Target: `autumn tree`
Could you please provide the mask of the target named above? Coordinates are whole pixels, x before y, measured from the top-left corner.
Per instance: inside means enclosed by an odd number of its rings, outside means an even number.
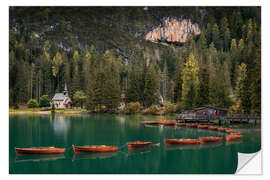
[[[198,74],[199,70],[198,63],[193,54],[191,53],[186,63],[185,64],[183,71],[182,80],[183,78],[182,91],[182,100],[184,104],[185,108],[194,108],[196,103],[197,94],[197,90],[199,83],[199,79]]]

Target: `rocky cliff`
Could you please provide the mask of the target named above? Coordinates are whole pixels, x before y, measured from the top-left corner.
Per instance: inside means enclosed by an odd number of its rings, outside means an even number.
[[[194,35],[196,36],[200,34],[200,30],[199,25],[195,23],[193,24],[190,19],[183,19],[169,18],[165,18],[159,26],[155,28],[151,31],[147,33],[145,39],[154,42],[162,42],[169,43],[182,44],[186,42]]]

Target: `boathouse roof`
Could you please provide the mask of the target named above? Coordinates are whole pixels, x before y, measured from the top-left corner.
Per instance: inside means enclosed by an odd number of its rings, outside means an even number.
[[[206,108],[219,110],[224,111],[228,111],[228,109],[224,108],[217,107],[207,106],[203,106],[205,107],[200,107],[193,109],[196,111],[197,110],[206,109]]]

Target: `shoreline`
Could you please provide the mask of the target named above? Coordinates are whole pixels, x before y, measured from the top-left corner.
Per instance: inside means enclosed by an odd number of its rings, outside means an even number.
[[[26,109],[28,110],[9,110],[9,114],[30,114],[45,115],[50,115],[52,114],[51,111],[46,111],[36,110],[32,110]],[[56,109],[55,114],[87,114],[81,110],[67,110],[69,111],[63,110],[57,110]]]

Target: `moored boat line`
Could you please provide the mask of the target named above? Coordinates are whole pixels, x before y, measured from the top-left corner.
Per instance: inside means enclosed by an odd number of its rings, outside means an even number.
[[[154,125],[177,126],[184,126],[192,128],[206,129],[210,130],[214,130],[230,134],[225,137],[227,142],[229,141],[242,140],[242,135],[238,131],[234,129],[226,128],[210,125],[207,123],[178,123],[173,120],[156,120],[154,121],[146,121],[141,123],[145,124]],[[65,154],[65,148],[47,147],[33,147],[31,148],[15,148],[16,155],[31,154]],[[166,145],[179,144],[202,144],[212,142],[221,142],[223,138],[221,137],[201,137],[198,139],[165,139],[164,142]],[[75,154],[79,153],[100,152],[114,152],[118,150],[117,146],[98,145],[94,145],[76,146],[72,145],[73,150]],[[150,147],[152,144],[152,142],[136,141],[127,143],[128,149],[143,148]]]

